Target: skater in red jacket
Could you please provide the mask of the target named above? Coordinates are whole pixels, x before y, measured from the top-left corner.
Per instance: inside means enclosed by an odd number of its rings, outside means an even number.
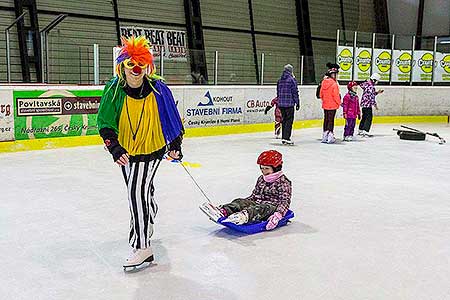
[[[274,114],[275,118],[274,125],[274,135],[277,140],[280,137],[282,121],[282,115],[281,111],[278,106],[278,99],[276,96],[273,100],[272,98],[271,104],[267,106],[265,110],[265,114],[267,114],[269,110],[273,107],[275,108]]]
[[[320,97],[322,100],[322,107],[324,111],[324,116],[323,131],[322,142],[330,144],[335,142],[334,131],[334,121],[337,109],[341,106],[341,100],[339,90],[339,86],[337,80],[337,75],[339,71],[339,65],[330,63],[327,64],[328,69],[325,78],[322,82],[320,92]]]

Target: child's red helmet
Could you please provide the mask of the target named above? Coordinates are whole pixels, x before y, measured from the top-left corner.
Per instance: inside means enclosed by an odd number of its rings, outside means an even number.
[[[354,81],[349,82],[347,85],[347,89],[349,90],[353,90],[351,89],[355,86],[358,86],[358,83]]]
[[[282,159],[282,154],[275,150],[267,150],[269,151],[265,151],[260,154],[257,160],[257,164],[275,167],[275,168],[281,166],[283,162]]]

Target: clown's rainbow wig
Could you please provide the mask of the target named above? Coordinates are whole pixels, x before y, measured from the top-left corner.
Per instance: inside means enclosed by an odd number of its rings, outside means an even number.
[[[122,63],[126,59],[130,58],[137,62],[142,64],[146,64],[150,65],[153,64],[153,56],[150,52],[151,46],[149,41],[143,36],[136,37],[132,36],[128,39],[123,36],[121,37],[122,45],[119,55],[116,60],[118,64]]]
[[[117,58],[116,73],[117,75],[113,81],[113,84],[109,87],[111,88],[115,87],[115,91],[114,98],[118,88],[126,85],[126,81],[124,67],[124,61],[128,59],[132,59],[137,63],[143,65],[148,65],[144,71],[149,82],[153,89],[158,93],[154,88],[152,82],[154,80],[164,80],[162,77],[156,74],[156,68],[153,62],[153,56],[151,52],[150,53],[151,46],[150,42],[143,36],[136,37],[132,36],[129,38],[122,36],[121,40],[122,44],[121,49]]]
[[[129,38],[122,36],[121,40],[122,42],[122,46],[118,56],[116,60],[117,64],[116,68],[116,72],[119,78],[120,79],[124,80],[124,69],[123,62],[127,59],[131,59],[138,63],[143,65],[147,65],[145,72],[149,78],[158,77],[156,74],[156,69],[153,63],[153,56],[151,52],[150,53],[151,46],[150,42],[143,36],[136,37],[132,36]]]

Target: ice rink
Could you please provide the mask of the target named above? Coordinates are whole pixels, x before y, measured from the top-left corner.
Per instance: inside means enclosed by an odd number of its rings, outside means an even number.
[[[291,207],[297,215],[289,225],[270,232],[247,236],[235,233],[208,220],[197,207],[205,200],[182,167],[164,160],[155,179],[156,197],[159,208],[152,245],[155,253],[155,263],[139,272],[123,273],[122,264],[129,252],[127,241],[129,216],[125,187],[121,173],[102,146],[84,147],[4,154],[0,154],[0,253],[0,299],[103,299],[270,300],[309,300],[450,299],[450,143],[439,145],[437,139],[428,137],[426,142],[401,141],[391,129],[399,126],[374,124],[374,138],[361,138],[353,142],[328,145],[319,143],[321,128],[294,131],[295,146],[282,146],[272,138],[272,132],[184,139],[185,161],[191,164],[190,171],[212,200],[218,204],[249,195],[260,173],[255,161],[261,151],[274,148],[284,154],[284,172],[293,183],[293,197]],[[450,126],[442,124],[416,124],[410,126],[437,132],[450,140]],[[342,127],[337,127],[337,134],[341,139]]]

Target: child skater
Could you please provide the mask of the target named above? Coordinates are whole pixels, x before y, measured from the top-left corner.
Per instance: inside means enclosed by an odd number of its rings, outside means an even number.
[[[321,84],[320,93],[320,97],[322,100],[322,107],[324,111],[324,117],[323,130],[322,143],[326,143],[331,144],[335,142],[334,127],[335,115],[341,104],[341,100],[337,78],[339,71],[339,65],[332,63],[327,63],[328,70]]]
[[[349,82],[347,86],[348,92],[343,99],[343,115],[346,122],[344,130],[344,141],[352,141],[353,139],[354,130],[356,122],[356,118],[360,119],[361,117],[359,102],[359,99],[357,94],[358,84],[353,81]]]
[[[378,106],[376,100],[376,96],[383,93],[385,90],[376,90],[375,85],[380,81],[381,77],[379,73],[375,73],[371,75],[370,79],[360,84],[361,88],[363,89],[363,93],[361,98],[362,116],[361,122],[360,122],[358,135],[365,137],[373,137],[369,132],[371,128],[373,117],[373,111],[372,107],[375,107],[376,110],[378,110]]]
[[[274,131],[275,129],[274,135],[275,133],[275,138],[277,139],[280,137],[282,120],[282,115],[281,111],[278,107],[278,99],[276,96],[273,100],[272,98],[271,104],[267,106],[265,110],[265,114],[267,114],[269,110],[273,107],[275,107],[274,116],[275,116],[275,120],[274,127],[275,125]]]
[[[215,219],[216,222],[219,217],[228,217],[223,222],[231,222],[238,225],[255,222],[268,221],[265,229],[270,230],[275,228],[288,210],[290,205],[292,190],[292,186],[291,181],[282,173],[282,154],[274,150],[269,150],[260,154],[257,160],[259,166],[262,174],[257,180],[256,185],[252,193],[249,197],[236,199],[229,203],[216,207],[208,202],[201,205],[201,210],[210,217]]]

